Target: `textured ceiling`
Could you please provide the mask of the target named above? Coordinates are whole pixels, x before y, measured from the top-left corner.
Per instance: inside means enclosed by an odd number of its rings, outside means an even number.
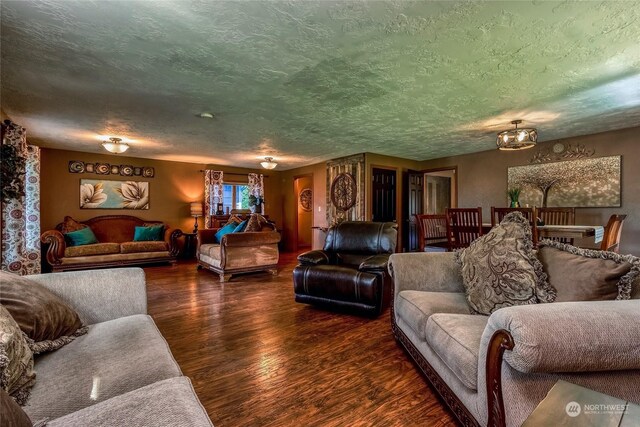
[[[132,141],[131,156],[256,167],[259,156],[271,155],[286,169],[358,152],[375,152],[420,160],[492,149],[496,132],[517,118],[538,127],[541,141],[634,126],[640,123],[640,2],[417,2],[395,1],[349,2],[307,1],[278,2],[44,1],[2,1],[2,109],[15,121],[27,127],[32,142],[49,147],[100,152],[99,138],[122,135]],[[215,114],[213,121],[195,117],[204,110]]]

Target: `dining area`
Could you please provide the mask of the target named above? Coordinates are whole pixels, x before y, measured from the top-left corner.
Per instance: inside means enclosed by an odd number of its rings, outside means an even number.
[[[419,251],[432,252],[442,252],[453,251],[467,247],[475,240],[488,232],[508,214],[515,211],[519,212],[528,220],[531,227],[534,246],[539,240],[548,239],[571,245],[578,242],[590,249],[596,249],[618,253],[626,214],[612,214],[605,225],[576,224],[576,211],[574,207],[491,207],[488,219],[481,208],[446,208],[444,214],[415,214],[415,220],[418,231],[418,243]]]

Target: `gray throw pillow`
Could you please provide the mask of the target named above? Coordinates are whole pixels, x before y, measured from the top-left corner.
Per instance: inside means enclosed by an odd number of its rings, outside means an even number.
[[[640,259],[631,255],[622,255],[611,252],[578,248],[570,245],[550,240],[543,240],[539,242],[538,258],[542,262],[547,278],[547,283],[556,290],[557,296],[554,302],[585,301],[618,300],[630,299],[632,283],[640,276]]]
[[[518,305],[533,304],[540,302],[551,302],[555,297],[554,291],[548,284],[541,264],[534,254],[531,229],[528,220],[519,212],[513,212],[506,215],[500,224],[492,228],[490,232],[475,240],[469,247],[457,252],[455,257],[460,265],[467,300],[473,312],[481,314],[489,315],[500,308]]]

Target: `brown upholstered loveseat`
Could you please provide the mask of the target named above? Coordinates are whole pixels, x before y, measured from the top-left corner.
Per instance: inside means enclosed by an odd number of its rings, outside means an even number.
[[[198,268],[206,268],[218,274],[221,282],[227,282],[233,274],[261,271],[267,271],[276,276],[279,257],[278,244],[282,238],[273,225],[268,224],[260,231],[233,233],[223,236],[221,242],[216,241],[215,235],[219,228],[198,230],[197,252]]]
[[[179,248],[176,240],[182,235],[182,231],[165,226],[163,241],[133,241],[134,237],[135,227],[152,224],[163,224],[159,221],[150,221],[127,215],[105,215],[80,222],[92,229],[99,243],[79,246],[67,246],[62,230],[62,223],[57,225],[56,229],[45,231],[40,238],[43,243],[49,244],[46,254],[46,260],[51,266],[53,271],[78,270],[94,268],[144,264],[166,262],[175,263]]]

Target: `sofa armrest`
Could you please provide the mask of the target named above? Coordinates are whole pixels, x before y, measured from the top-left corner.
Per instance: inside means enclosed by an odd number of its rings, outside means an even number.
[[[364,260],[359,266],[359,271],[367,271],[372,272],[379,271],[383,271],[387,270],[388,262],[390,254],[379,254],[370,257]]]
[[[198,252],[201,244],[212,244],[217,243],[216,240],[215,235],[220,228],[214,228],[212,229],[208,229],[198,230],[197,235],[197,246]]]
[[[141,268],[120,268],[118,269],[90,270],[44,274],[27,276],[31,279],[43,285],[66,302],[77,311],[84,324],[93,324],[131,315],[147,313],[147,305],[146,284],[144,272]]]
[[[329,264],[330,259],[327,253],[321,250],[313,250],[300,254],[297,258],[298,262],[302,265],[316,265]]]
[[[620,301],[572,302],[526,305],[509,307],[498,310],[491,315],[483,336],[483,345],[498,331],[506,332],[512,337],[513,348],[504,352],[503,358],[513,368],[524,373],[549,373],[606,371],[640,369],[640,300]]]
[[[440,253],[434,252],[419,252],[417,253],[398,253],[390,255],[388,270],[393,279],[395,295],[404,290],[416,290],[434,292],[465,292],[460,269],[455,260],[455,252],[444,252]]]
[[[60,264],[65,252],[66,247],[66,243],[63,235],[60,231],[56,230],[49,230],[44,232],[41,236],[41,242],[49,245],[47,250],[46,255],[47,262],[51,265],[56,265]]]
[[[248,247],[272,244],[276,244],[280,242],[281,238],[279,232],[269,231],[267,232],[253,232],[231,233],[227,234],[222,237],[221,245],[228,247]]]
[[[164,240],[168,245],[169,251],[171,256],[177,256],[179,252],[178,239],[180,237],[184,234],[180,229],[173,229],[169,227],[166,227],[164,235]]]

